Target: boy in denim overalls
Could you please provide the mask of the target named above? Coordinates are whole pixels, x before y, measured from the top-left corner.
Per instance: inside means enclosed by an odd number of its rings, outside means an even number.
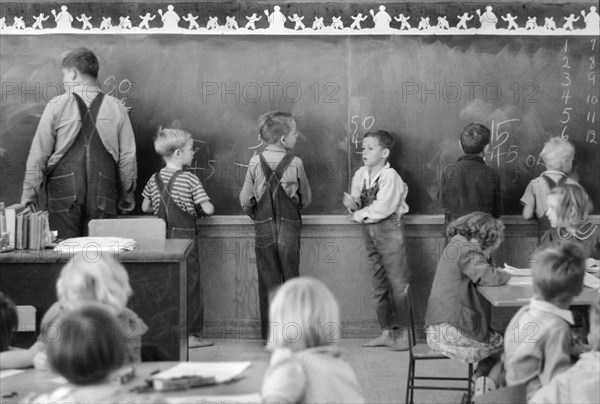
[[[290,153],[296,143],[298,136],[302,136],[296,129],[296,123],[291,114],[283,112],[270,112],[261,116],[258,121],[260,136],[268,145],[262,153],[251,158],[243,187],[240,194],[240,200],[243,211],[255,221],[255,250],[258,275],[258,286],[261,323],[261,337],[266,340],[268,333],[268,315],[269,305],[268,294],[272,289],[291,278],[299,276],[301,217],[300,212],[311,203],[311,192],[304,168],[302,160]]]
[[[97,84],[99,61],[93,52],[85,48],[78,48],[69,53],[62,61],[63,81],[67,91],[51,100],[47,105],[38,124],[27,162],[21,203],[37,207],[39,191],[44,181],[51,230],[56,230],[60,239],[84,236],[88,234],[89,220],[116,217],[118,208],[122,213],[130,213],[135,205],[134,194],[137,179],[136,146],[131,123],[124,105],[116,98],[103,94]]]
[[[364,166],[357,170],[352,180],[351,194],[345,194],[343,202],[352,214],[353,219],[362,224],[367,251],[376,311],[382,331],[380,336],[364,344],[365,347],[387,346],[394,350],[408,350],[408,332],[409,320],[406,314],[404,290],[409,281],[408,269],[404,238],[404,232],[401,216],[409,210],[405,201],[408,189],[398,174],[387,162],[394,144],[394,138],[386,131],[379,130],[365,134],[363,141],[363,150],[362,157]],[[394,329],[399,329],[395,336]]]
[[[195,245],[188,258],[188,328],[189,332],[188,347],[193,348],[214,345],[209,341],[202,339],[204,309],[197,235],[196,217],[214,214],[214,208],[197,176],[191,172],[183,171],[183,167],[191,165],[194,156],[192,136],[187,132],[179,129],[159,128],[154,144],[155,150],[164,160],[166,165],[162,170],[151,177],[144,189],[143,196],[142,210],[165,220],[167,227],[167,238],[178,239],[194,239]]]

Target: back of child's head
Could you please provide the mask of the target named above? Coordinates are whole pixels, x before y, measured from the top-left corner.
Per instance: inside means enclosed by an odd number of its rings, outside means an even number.
[[[600,351],[600,295],[592,304],[590,308],[589,317],[590,331],[588,337],[588,342],[592,350],[596,351]]]
[[[274,347],[288,347],[293,350],[297,350],[333,344],[339,342],[340,332],[340,322],[339,307],[335,298],[327,286],[317,279],[306,277],[290,279],[278,289],[271,302],[269,311],[270,331],[269,346]]]
[[[533,284],[533,288],[537,298],[549,302],[556,304],[560,304],[569,303],[571,299],[581,293],[583,286],[583,281],[585,273],[585,265],[586,253],[580,245],[572,242],[563,242],[554,247],[548,248],[543,250],[536,255],[532,266]]]
[[[166,128],[159,127],[156,135],[154,139],[154,149],[162,158],[171,156],[176,150],[181,149],[193,138],[190,133],[182,129]]]
[[[395,144],[395,140],[392,135],[388,132],[383,130],[372,131],[368,132],[364,135],[364,139],[370,137],[377,139],[379,145],[383,148],[387,148],[391,153]]]
[[[540,157],[548,169],[562,171],[568,174],[571,170],[572,166],[572,161],[575,154],[575,149],[572,143],[559,137],[553,137],[548,140],[540,153]]]
[[[576,229],[583,224],[588,221],[589,214],[593,207],[592,203],[588,195],[581,185],[577,184],[564,184],[554,188],[549,192],[548,197],[556,197],[558,202],[558,207],[556,213],[558,221],[561,225],[558,227],[563,227],[570,226]]]
[[[56,325],[57,332],[55,339],[47,341],[47,355],[50,368],[72,383],[83,385],[105,381],[112,372],[122,366],[125,360],[126,351],[125,338],[114,315],[106,308],[99,304],[88,303],[64,314],[58,321]]]
[[[456,235],[460,235],[464,237],[468,240],[476,239],[483,250],[493,250],[499,247],[504,237],[504,226],[502,221],[494,218],[491,214],[480,212],[474,212],[458,218],[450,223],[446,230],[447,236],[451,238]]]
[[[490,142],[490,130],[484,125],[476,123],[470,123],[463,128],[460,137],[460,143],[464,153],[469,154],[479,154],[483,152],[485,148]]]
[[[99,63],[97,58],[93,52],[86,48],[80,47],[68,53],[62,62],[62,68],[75,68],[82,74],[87,75],[95,79],[97,78],[99,69]]]
[[[11,342],[18,326],[18,316],[15,304],[10,298],[1,292],[0,293],[0,353],[8,350]]]
[[[293,129],[294,118],[290,113],[278,111],[271,111],[260,116],[258,120],[258,125],[260,137],[268,144],[277,144],[282,137],[288,135]]]
[[[63,267],[56,285],[57,294],[59,302],[66,304],[94,301],[105,304],[118,314],[126,307],[128,300],[132,293],[127,272],[121,264],[115,261],[114,257],[106,258],[107,253],[99,258],[89,259],[83,254],[76,256]]]

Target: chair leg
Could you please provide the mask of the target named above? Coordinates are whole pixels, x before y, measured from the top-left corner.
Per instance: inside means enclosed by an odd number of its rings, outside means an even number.
[[[413,360],[412,359],[411,373],[410,378],[411,376],[411,380],[410,399],[409,404],[414,404],[414,390],[416,366],[416,362]]]
[[[469,404],[473,403],[472,402],[472,386],[473,368],[473,364],[469,362],[468,367],[468,382],[467,399]]]
[[[410,398],[410,393],[412,389],[414,380],[413,376],[413,370],[414,362],[411,360],[409,360],[409,365],[407,377],[406,390],[406,394],[405,403],[408,404],[412,404],[412,398]]]

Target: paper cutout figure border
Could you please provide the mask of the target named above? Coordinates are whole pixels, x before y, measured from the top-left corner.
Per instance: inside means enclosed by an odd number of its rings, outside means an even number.
[[[110,16],[87,16],[84,12],[76,17],[71,14],[67,5],[62,5],[59,12],[54,9],[50,10],[55,22],[55,27],[43,26],[50,16],[43,13],[32,17],[34,22],[25,21],[25,16],[17,15],[13,16],[13,25],[6,25],[6,16],[0,17],[0,34],[13,34],[86,33],[149,33],[238,34],[246,35],[251,34],[277,34],[300,35],[318,34],[369,35],[422,35],[426,34],[447,35],[457,34],[494,35],[600,35],[600,17],[595,6],[580,10],[580,16],[572,12],[560,17],[560,27],[553,17],[538,15],[522,16],[519,23],[519,16],[506,13],[498,18],[492,5],[487,5],[484,10],[478,9],[473,13],[465,12],[461,15],[437,15],[431,21],[431,16],[400,14],[394,17],[389,14],[384,5],[380,5],[377,12],[367,5],[368,13],[356,11],[354,15],[349,16],[350,25],[346,27],[341,15],[331,17],[330,23],[326,23],[323,16],[316,15],[310,17],[296,12],[286,16],[278,4],[271,9],[265,9],[266,23],[256,26],[263,16],[256,13],[245,17],[247,21],[243,28],[239,27],[235,16],[221,15],[226,21],[224,25],[219,25],[219,15],[201,16],[189,13],[181,18],[174,5],[168,4],[165,12],[161,7],[156,10],[161,19],[156,23],[151,24],[158,15],[148,12],[144,15],[139,15],[140,21],[138,25],[133,27],[130,15],[120,15],[118,25],[113,24]],[[307,28],[303,21],[307,17],[313,20]],[[451,26],[448,17],[452,20],[459,19],[455,26]],[[188,23],[188,27],[183,27],[178,24],[182,20]],[[198,20],[207,21],[205,27],[200,27]],[[371,20],[368,27],[362,25],[370,16]],[[544,19],[544,25],[536,23]],[[411,17],[416,27],[410,24]],[[477,19],[472,22],[476,13]]]

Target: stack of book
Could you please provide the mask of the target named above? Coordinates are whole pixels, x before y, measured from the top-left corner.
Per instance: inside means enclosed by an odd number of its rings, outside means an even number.
[[[15,204],[5,208],[4,202],[0,202],[0,232],[3,236],[3,240],[2,251],[8,251],[16,249],[42,249],[52,242],[52,237],[49,227],[48,212],[44,211],[37,211],[33,212],[30,208],[20,204]]]

